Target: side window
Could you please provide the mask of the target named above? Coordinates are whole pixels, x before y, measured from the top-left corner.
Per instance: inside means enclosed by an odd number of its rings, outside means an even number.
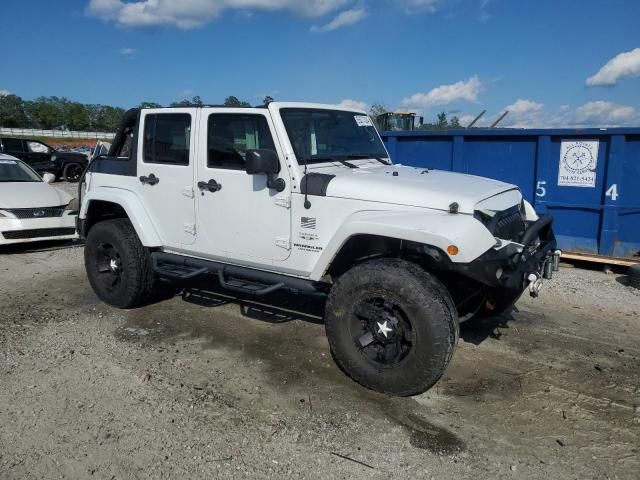
[[[211,114],[208,120],[208,148],[207,167],[212,168],[220,168],[244,170],[247,150],[256,149],[265,149],[276,150],[265,116],[256,114]]]
[[[23,141],[19,139],[15,139],[7,138],[8,139],[3,139],[4,150],[7,152],[24,152]]]
[[[129,159],[131,156],[131,150],[133,142],[133,128],[128,128],[126,132],[124,139],[120,144],[115,154],[116,157],[122,159]],[[101,148],[104,149],[106,148],[108,154],[109,148],[102,144]]]
[[[191,122],[191,116],[188,114],[152,114],[145,117],[144,135],[143,156],[145,163],[154,163],[178,165],[189,165],[189,158]]]
[[[49,147],[39,142],[31,141],[26,141],[27,147],[29,152],[34,153],[49,153]]]

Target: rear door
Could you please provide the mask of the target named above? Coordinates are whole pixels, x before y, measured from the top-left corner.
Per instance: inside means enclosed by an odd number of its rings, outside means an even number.
[[[138,193],[164,245],[179,250],[193,243],[195,238],[195,220],[193,183],[194,165],[195,131],[197,109],[155,110],[143,110],[141,117],[138,147]]]
[[[25,149],[24,141],[20,139],[4,138],[2,140],[3,148],[3,152],[7,154],[11,155],[24,161],[30,164]]]

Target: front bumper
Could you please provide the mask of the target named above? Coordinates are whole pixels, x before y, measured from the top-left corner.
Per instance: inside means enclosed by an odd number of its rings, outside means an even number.
[[[0,218],[0,245],[4,245],[49,240],[65,240],[78,238],[75,228],[75,221],[76,215],[65,211],[62,216],[58,217],[38,218],[32,219]]]
[[[521,292],[529,285],[539,281],[543,278],[550,278],[553,267],[557,267],[557,243],[552,228],[553,220],[552,216],[543,216],[536,221],[528,223],[526,230],[520,239],[520,243],[502,242],[473,261],[467,264],[452,264],[452,269],[457,272],[490,287],[504,288]]]

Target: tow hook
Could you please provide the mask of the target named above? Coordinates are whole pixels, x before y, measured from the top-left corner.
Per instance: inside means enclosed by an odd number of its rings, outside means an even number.
[[[539,292],[542,286],[543,281],[541,276],[535,273],[532,273],[528,275],[530,297],[536,298],[539,296]]]

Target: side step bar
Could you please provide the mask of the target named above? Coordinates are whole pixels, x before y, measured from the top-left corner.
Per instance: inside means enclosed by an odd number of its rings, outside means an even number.
[[[214,261],[161,252],[152,252],[151,257],[153,270],[159,275],[180,280],[189,280],[204,274],[217,274],[218,281],[223,288],[234,291],[257,296],[262,296],[283,288],[308,293],[326,293],[326,285],[320,283],[270,272],[266,272],[239,266],[229,265]]]

